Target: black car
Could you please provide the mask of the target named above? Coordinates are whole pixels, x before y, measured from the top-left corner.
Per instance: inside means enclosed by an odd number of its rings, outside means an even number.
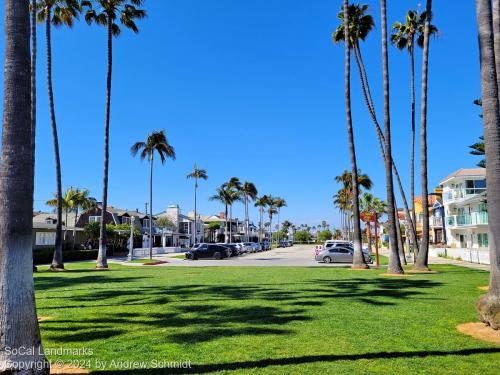
[[[195,260],[203,258],[208,258],[221,259],[229,257],[231,254],[231,250],[224,246],[213,244],[200,244],[199,246],[190,250],[186,254],[186,258],[189,259]]]
[[[230,256],[232,257],[240,255],[240,254],[239,250],[235,244],[223,244],[225,245],[220,245],[230,250]]]

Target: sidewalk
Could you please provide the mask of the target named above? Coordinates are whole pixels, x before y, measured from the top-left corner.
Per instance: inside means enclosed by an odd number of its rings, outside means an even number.
[[[445,264],[459,266],[474,269],[486,271],[490,271],[490,266],[486,264],[481,264],[473,263],[451,259],[439,257],[429,256],[429,264]],[[389,250],[385,248],[378,249],[380,254],[389,257]]]

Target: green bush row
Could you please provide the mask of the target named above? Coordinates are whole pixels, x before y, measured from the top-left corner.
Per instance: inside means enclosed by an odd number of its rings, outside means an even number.
[[[89,260],[93,260],[97,259],[98,250],[96,249],[94,250],[67,250],[63,251],[63,261],[72,261]],[[52,261],[54,250],[54,248],[46,248],[44,249],[34,250],[33,255],[34,265],[44,264],[50,264]]]

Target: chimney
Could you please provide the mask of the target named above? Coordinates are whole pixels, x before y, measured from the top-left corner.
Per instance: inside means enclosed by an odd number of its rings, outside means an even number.
[[[221,219],[225,219],[225,212],[220,212],[219,216]]]

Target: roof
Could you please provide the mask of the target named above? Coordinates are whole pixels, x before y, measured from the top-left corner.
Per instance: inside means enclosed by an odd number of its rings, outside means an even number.
[[[49,224],[42,222],[33,222],[33,229],[39,229],[56,230],[56,224]],[[78,228],[80,227],[73,228],[75,227],[69,226],[66,228],[63,224],[62,229],[62,230],[66,230],[65,229],[69,230],[84,231],[84,228]]]
[[[486,175],[486,169],[484,168],[471,168],[467,169],[461,168],[444,178],[444,180],[440,183],[443,184],[452,178],[461,177],[485,177]]]
[[[33,222],[36,223],[45,223],[45,221],[49,219],[52,220],[57,220],[57,216],[56,214],[46,213],[41,213],[33,217]]]

